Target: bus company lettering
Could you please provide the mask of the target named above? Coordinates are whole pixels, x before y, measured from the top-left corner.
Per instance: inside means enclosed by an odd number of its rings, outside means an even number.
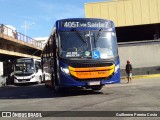
[[[106,74],[106,71],[98,71],[98,74]]]
[[[63,27],[67,28],[71,28],[74,27],[72,28],[77,27],[101,27],[102,28],[109,27],[110,23],[109,25],[109,22],[88,22],[84,23],[78,22],[65,22],[63,25]]]
[[[106,75],[106,71],[98,71],[96,72],[76,72],[76,74],[82,76],[80,75],[89,76],[89,75],[92,76],[105,75]]]
[[[93,75],[95,75],[91,72],[77,72],[77,75],[83,76],[82,75],[84,76]]]

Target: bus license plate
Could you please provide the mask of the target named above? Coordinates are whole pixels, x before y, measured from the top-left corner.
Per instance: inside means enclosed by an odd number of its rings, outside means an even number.
[[[100,81],[91,81],[93,82],[88,82],[88,85],[92,86],[93,85],[100,85]]]

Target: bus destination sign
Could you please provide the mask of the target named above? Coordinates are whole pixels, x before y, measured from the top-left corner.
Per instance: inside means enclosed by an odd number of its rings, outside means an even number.
[[[112,23],[109,21],[62,21],[61,24],[62,27],[65,28],[74,28],[77,27],[75,28],[79,27],[77,28],[89,27],[93,27],[108,28],[112,28]]]

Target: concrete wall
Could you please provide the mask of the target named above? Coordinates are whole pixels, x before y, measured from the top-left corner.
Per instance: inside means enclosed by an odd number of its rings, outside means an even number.
[[[3,62],[0,62],[0,76],[3,75]]]
[[[114,21],[116,27],[123,26],[129,26],[145,24],[149,24],[160,23],[160,0],[116,0],[118,1],[114,1],[108,2],[109,1],[102,2],[86,3],[85,6],[85,16],[88,18],[98,18],[109,19]]]
[[[119,52],[121,65],[120,66],[122,70],[122,74],[124,75],[124,71],[127,59],[128,60],[130,60],[131,64],[132,64],[134,69],[139,71],[135,71],[135,74],[146,74],[149,72],[154,74],[159,72],[160,74],[160,43],[155,42],[157,43],[155,43],[150,43],[140,44],[140,43],[132,45],[133,44],[128,44],[121,46],[123,45],[119,45]]]

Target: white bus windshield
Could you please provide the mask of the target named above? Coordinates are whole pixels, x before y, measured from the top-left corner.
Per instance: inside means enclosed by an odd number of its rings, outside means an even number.
[[[101,31],[102,32],[98,31],[64,31],[65,32],[60,32],[61,47],[60,52],[60,56],[64,58],[73,59],[77,58],[86,59],[92,59],[92,51],[94,50],[99,51],[100,55],[100,59],[107,59],[116,57],[118,55],[117,50],[117,40],[115,32]],[[76,33],[78,32],[78,34]]]
[[[33,74],[34,72],[34,64],[31,62],[17,62],[15,65],[15,71],[14,69],[15,73],[16,74],[20,74],[18,75],[23,74]]]

